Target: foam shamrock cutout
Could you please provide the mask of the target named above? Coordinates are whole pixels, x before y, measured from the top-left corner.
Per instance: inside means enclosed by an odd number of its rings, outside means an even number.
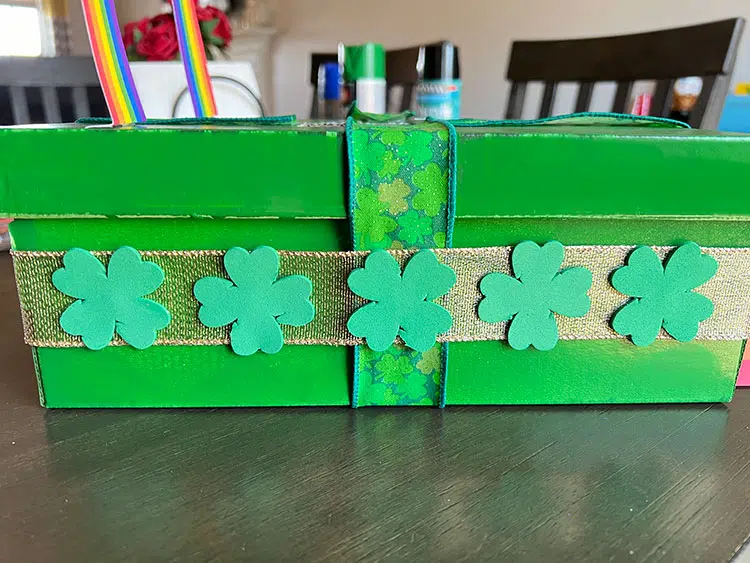
[[[365,262],[365,267],[354,270],[348,277],[348,284],[352,292],[372,302],[357,309],[350,317],[347,325],[349,332],[355,336],[365,338],[368,346],[375,351],[383,351],[393,344],[398,335],[406,345],[415,350],[423,352],[435,345],[437,335],[447,331],[452,325],[452,318],[447,310],[432,301],[447,293],[456,282],[455,272],[449,267],[440,263],[432,250],[423,250],[417,253],[409,260],[402,274],[398,262],[388,253],[382,250],[371,252]]]
[[[373,189],[364,188],[357,191],[356,198],[356,204],[353,215],[353,221],[356,238],[361,241],[360,245],[372,248],[386,248],[390,246],[391,240],[387,235],[396,229],[397,223],[393,218],[384,214],[387,205],[379,200],[378,195]]]
[[[231,324],[230,339],[232,350],[239,355],[251,355],[259,350],[268,353],[277,353],[283,347],[283,336],[280,325],[302,326],[311,322],[315,314],[315,309],[309,298],[312,291],[312,283],[307,277],[300,275],[291,275],[279,279],[279,256],[275,249],[262,245],[251,252],[239,247],[232,248],[224,255],[224,267],[231,280],[215,277],[205,277],[198,280],[194,287],[194,295],[201,304],[198,317],[205,326],[219,327]]]
[[[590,310],[590,300],[587,293],[592,283],[592,274],[587,268],[577,267],[560,270],[564,257],[564,246],[555,240],[541,247],[530,240],[519,244],[513,249],[511,259],[514,277],[498,272],[489,273],[480,281],[480,291],[486,297],[479,303],[478,315],[481,320],[492,323],[510,320],[508,332],[508,342],[513,349],[521,350],[532,346],[539,350],[551,350],[557,343],[559,338],[556,319],[553,313],[571,317],[582,317]]]
[[[146,349],[155,342],[158,330],[165,328],[171,320],[170,313],[162,305],[144,297],[154,292],[164,282],[164,271],[156,264],[142,260],[138,251],[130,247],[121,247],[113,253],[106,268],[99,259],[86,250],[74,248],[65,253],[63,260],[64,267],[55,271],[52,276],[52,283],[60,292],[77,299],[60,315],[60,325],[66,333],[80,337],[87,348],[98,350],[106,347],[117,333],[125,342],[138,349]]]
[[[682,342],[690,341],[696,337],[700,322],[709,318],[715,309],[711,300],[693,290],[711,279],[719,266],[714,258],[701,253],[700,247],[695,242],[687,242],[676,249],[668,258],[665,267],[654,250],[646,246],[637,247],[630,255],[626,266],[617,269],[612,276],[612,286],[620,292],[634,298],[617,312],[612,321],[613,330],[624,336],[630,336],[634,345],[645,346],[654,342],[662,327],[675,339]]]

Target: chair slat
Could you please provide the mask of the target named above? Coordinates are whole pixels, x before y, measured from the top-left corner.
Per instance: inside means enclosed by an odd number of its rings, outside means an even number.
[[[617,113],[624,113],[627,111],[626,106],[631,95],[634,83],[631,81],[627,81],[623,82],[618,82],[617,88],[612,106],[611,111]]]
[[[690,115],[689,124],[691,127],[700,128],[704,120],[704,115],[709,105],[711,96],[714,94],[714,84],[717,78],[713,76],[703,77],[702,95],[700,95]],[[718,121],[712,126],[714,127],[718,125]]]
[[[541,118],[545,118],[551,115],[552,106],[554,99],[557,87],[557,83],[553,82],[550,82],[545,84],[544,92],[543,93],[539,116]]]
[[[61,123],[62,120],[59,101],[56,89],[50,86],[46,86],[41,88],[42,101],[46,120],[47,123]]]
[[[667,117],[671,108],[673,90],[675,81],[674,79],[665,79],[657,81],[655,91],[652,102],[650,115],[654,116],[663,117]]]
[[[28,104],[25,88],[20,86],[10,86],[9,90],[13,116],[15,124],[26,124],[30,123],[30,120]]]
[[[575,113],[585,112],[589,110],[594,86],[595,82],[584,82],[580,84],[575,107]]]
[[[525,82],[513,82],[511,88],[508,100],[506,114],[506,119],[520,119],[522,115],[525,98],[527,83]]]
[[[414,85],[407,83],[403,85],[400,106],[399,112],[403,112],[412,109],[412,103],[414,96]]]
[[[72,90],[72,95],[75,117],[77,119],[91,117],[91,112],[87,92],[85,87],[74,87]]]

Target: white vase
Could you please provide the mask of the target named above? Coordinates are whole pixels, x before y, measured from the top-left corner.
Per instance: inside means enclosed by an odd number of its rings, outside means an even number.
[[[130,62],[135,84],[147,118],[156,119],[195,117],[182,61],[168,62]],[[217,107],[218,117],[258,117],[263,115],[260,92],[254,71],[249,62],[227,61],[209,61],[208,66]]]

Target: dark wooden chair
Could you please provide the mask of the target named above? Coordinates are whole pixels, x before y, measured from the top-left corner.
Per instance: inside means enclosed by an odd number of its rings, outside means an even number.
[[[706,24],[623,36],[569,40],[537,41],[513,41],[507,73],[511,86],[506,115],[509,120],[521,118],[527,83],[540,80],[544,85],[539,117],[550,117],[558,83],[577,82],[579,87],[575,108],[576,112],[588,111],[595,82],[614,81],[618,84],[611,111],[624,113],[635,80],[655,80],[656,86],[650,113],[656,116],[667,116],[671,107],[673,86],[676,79],[689,76],[700,76],[703,80],[703,89],[690,118],[690,126],[716,129],[728,90],[737,50],[745,19],[735,18]]]
[[[420,46],[417,46],[394,50],[386,51],[386,81],[387,85],[386,98],[386,107],[390,108],[394,89],[400,87],[402,91],[401,99],[396,110],[400,112],[413,109],[415,89],[419,76]]]
[[[72,122],[81,117],[107,117],[108,113],[104,96],[100,87],[93,60],[87,57],[30,58],[24,57],[0,57],[0,125],[11,125],[35,123],[53,123]]]

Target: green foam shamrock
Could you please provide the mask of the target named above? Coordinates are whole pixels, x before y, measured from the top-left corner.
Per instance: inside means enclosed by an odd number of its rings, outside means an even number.
[[[447,331],[452,325],[452,318],[448,311],[432,301],[447,293],[456,282],[455,272],[449,267],[440,263],[432,250],[423,250],[415,254],[409,261],[401,275],[401,269],[396,259],[384,250],[376,250],[367,257],[364,268],[354,270],[348,277],[348,285],[354,293],[372,302],[357,309],[350,317],[347,326],[349,332],[355,336],[365,338],[368,346],[375,351],[383,351],[393,344],[397,336],[401,337],[406,345],[415,350],[423,352],[435,345],[437,335]]]
[[[651,247],[642,246],[635,249],[628,258],[627,265],[617,269],[612,276],[612,286],[620,292],[634,298],[617,312],[612,321],[613,330],[624,336],[630,336],[635,345],[644,346],[654,342],[662,327],[675,339],[682,342],[690,341],[696,337],[700,322],[709,318],[713,312],[714,306],[710,299],[692,290],[711,279],[719,266],[714,258],[701,253],[700,247],[695,242],[687,242],[676,249],[667,260],[665,266]]]
[[[144,297],[157,289],[164,281],[164,272],[157,264],[142,261],[138,251],[130,247],[121,247],[111,255],[106,269],[100,260],[86,250],[74,248],[65,253],[63,260],[64,267],[55,271],[52,276],[52,284],[61,292],[77,299],[60,316],[60,325],[65,332],[74,336],[81,336],[84,346],[94,350],[102,349],[110,343],[116,332],[125,342],[138,349],[145,349],[152,345],[156,339],[158,330],[165,328],[171,320],[170,313],[162,305]]]
[[[224,266],[231,280],[215,277],[205,277],[198,280],[194,287],[194,295],[201,304],[198,317],[204,325],[211,327],[225,326],[231,323],[230,340],[233,351],[240,355],[250,355],[260,350],[267,353],[276,353],[283,347],[283,335],[279,324],[302,326],[311,322],[315,314],[315,309],[309,298],[312,291],[312,283],[306,276],[292,275],[278,279],[279,267],[279,256],[275,249],[262,245],[251,252],[239,247],[232,248],[224,255]]]
[[[539,350],[550,350],[558,343],[558,330],[554,313],[571,317],[582,317],[590,310],[590,300],[587,293],[592,283],[592,273],[582,266],[560,270],[564,257],[564,246],[555,240],[541,247],[530,240],[519,244],[513,249],[511,258],[514,277],[496,272],[489,273],[480,281],[480,291],[486,297],[479,303],[478,314],[480,319],[490,324],[510,320],[508,342],[513,349],[522,350],[532,346]]]

